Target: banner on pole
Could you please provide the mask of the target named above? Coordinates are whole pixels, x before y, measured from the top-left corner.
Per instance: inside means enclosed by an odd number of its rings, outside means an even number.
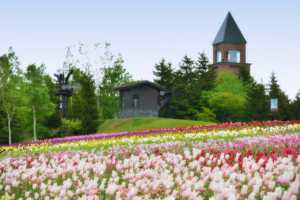
[[[278,111],[278,99],[271,99],[270,110],[272,112]]]

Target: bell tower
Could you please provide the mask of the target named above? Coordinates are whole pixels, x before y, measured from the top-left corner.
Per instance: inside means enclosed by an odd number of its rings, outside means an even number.
[[[247,42],[244,37],[237,25],[230,12],[229,12],[226,17],[217,34],[212,44],[213,46],[213,65],[211,69],[216,71],[218,75],[222,70],[226,70],[231,71],[235,74],[239,73],[239,66],[246,66],[250,73],[250,63],[246,63],[246,44]]]

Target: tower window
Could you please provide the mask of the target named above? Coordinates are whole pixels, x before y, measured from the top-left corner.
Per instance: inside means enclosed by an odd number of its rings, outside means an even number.
[[[217,51],[216,56],[216,62],[221,62],[222,60],[221,51]]]
[[[228,53],[228,58],[229,62],[233,62],[240,63],[240,51],[236,50],[229,50]]]
[[[133,107],[138,107],[138,103],[140,102],[138,102],[139,96],[137,95],[133,95]]]

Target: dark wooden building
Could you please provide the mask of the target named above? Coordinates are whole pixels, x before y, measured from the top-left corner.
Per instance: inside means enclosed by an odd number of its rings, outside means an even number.
[[[159,85],[146,80],[142,81],[139,81],[114,87],[113,90],[119,90],[120,105],[119,106],[118,118],[141,117],[158,117],[158,97],[160,91],[164,91],[163,87]]]

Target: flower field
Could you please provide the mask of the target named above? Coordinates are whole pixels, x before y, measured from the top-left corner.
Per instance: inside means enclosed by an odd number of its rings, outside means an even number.
[[[19,145],[0,146],[0,196],[4,199],[122,199],[207,199],[211,200],[234,199],[300,199],[299,191],[300,187],[300,121],[291,121],[285,122],[274,121],[270,122],[232,123],[171,129],[150,130],[109,134],[98,134],[87,136],[70,137]]]

